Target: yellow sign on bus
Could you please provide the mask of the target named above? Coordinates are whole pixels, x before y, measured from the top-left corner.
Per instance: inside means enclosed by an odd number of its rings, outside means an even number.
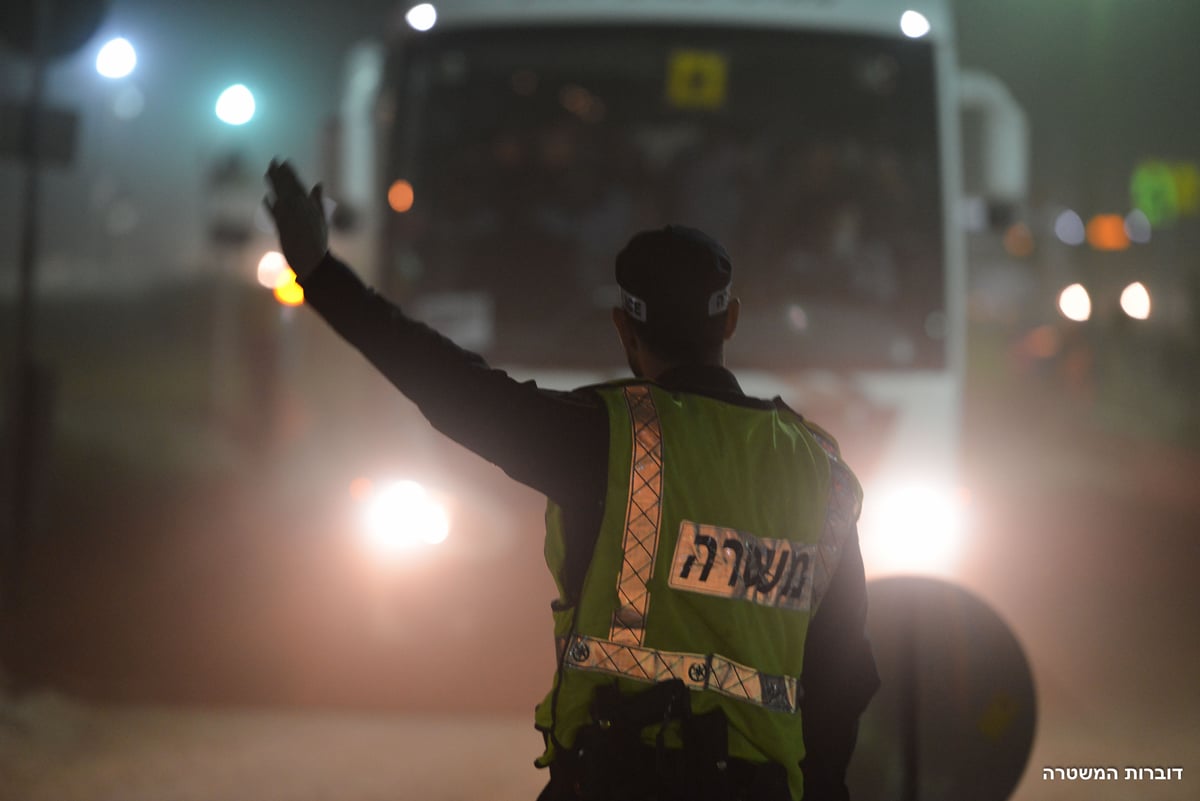
[[[719,52],[694,50],[675,50],[670,56],[667,75],[666,96],[668,103],[675,108],[687,109],[716,110],[724,106],[726,99],[728,64],[727,58]]]

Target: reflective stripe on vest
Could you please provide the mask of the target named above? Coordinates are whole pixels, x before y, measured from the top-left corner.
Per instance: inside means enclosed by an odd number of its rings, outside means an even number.
[[[692,690],[710,690],[735,699],[752,703],[774,711],[793,713],[802,692],[795,677],[770,675],[715,654],[696,654],[671,652],[612,642],[575,633],[568,641],[560,638],[559,649],[565,648],[565,664],[571,668],[606,673],[636,680],[656,683],[677,678]]]
[[[614,642],[638,646],[642,645],[650,599],[647,584],[653,573],[660,526],[663,479],[663,452],[661,428],[650,388],[644,384],[625,387],[624,393],[631,421],[633,445],[628,500],[623,541],[623,561],[618,582],[618,608],[613,615],[609,637]]]

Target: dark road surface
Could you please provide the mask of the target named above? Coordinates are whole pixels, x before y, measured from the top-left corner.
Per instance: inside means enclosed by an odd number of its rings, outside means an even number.
[[[1031,661],[1038,696],[1039,716],[1033,754],[1015,798],[1111,800],[1200,798],[1200,580],[1200,457],[1163,445],[1107,432],[1089,424],[1083,410],[1051,395],[1033,394],[1019,398],[975,399],[968,416],[968,477],[979,490],[976,511],[980,525],[962,569],[962,582],[983,597],[1009,622]],[[1043,780],[1045,767],[1115,767],[1123,778],[1118,782]],[[1183,767],[1182,779],[1125,781],[1125,767]]]

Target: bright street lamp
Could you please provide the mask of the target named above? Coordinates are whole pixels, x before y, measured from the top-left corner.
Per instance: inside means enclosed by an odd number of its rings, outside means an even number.
[[[435,6],[429,3],[421,3],[409,9],[405,15],[406,22],[415,30],[422,32],[432,29],[436,23],[437,19],[437,12]]]
[[[132,73],[137,63],[136,51],[127,39],[119,37],[110,40],[104,44],[98,53],[95,64],[97,72],[104,77],[112,79],[117,79],[125,77]]]
[[[248,88],[242,84],[235,84],[225,89],[218,98],[215,109],[217,117],[222,121],[230,125],[238,126],[246,123],[253,117],[256,107],[254,97]]]
[[[900,21],[901,30],[908,38],[920,38],[928,34],[931,29],[931,25],[928,19],[924,15],[917,11],[913,10],[907,10],[902,15]]]

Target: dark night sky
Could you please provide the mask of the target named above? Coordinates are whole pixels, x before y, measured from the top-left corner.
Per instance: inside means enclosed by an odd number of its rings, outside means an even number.
[[[1033,148],[1033,202],[1082,206],[1087,211],[1125,211],[1129,173],[1138,159],[1149,157],[1195,161],[1200,155],[1200,48],[1200,3],[1187,0],[1032,0],[955,0],[961,63],[992,72],[1006,82],[1030,116]]]
[[[134,282],[152,265],[156,274],[186,272],[204,261],[199,224],[205,214],[199,169],[221,147],[238,146],[256,167],[275,154],[291,154],[310,176],[316,171],[316,146],[322,120],[334,111],[344,55],[353,42],[378,35],[393,3],[383,0],[356,1],[350,14],[345,5],[277,0],[161,3],[150,0],[114,0],[102,32],[82,53],[54,67],[50,95],[57,103],[82,109],[84,127],[76,165],[47,174],[43,281],[72,274],[93,287]],[[1187,0],[956,0],[960,63],[990,71],[1007,83],[1029,113],[1032,132],[1033,201],[1040,205],[1072,205],[1087,213],[1126,210],[1128,177],[1138,159],[1149,156],[1197,160],[1200,123],[1200,4]],[[98,78],[91,66],[96,42],[116,32],[131,38],[139,49],[139,69],[128,80],[145,95],[145,113],[126,123],[106,110],[121,87]],[[258,117],[242,130],[217,123],[211,108],[223,86],[240,81],[252,86],[258,102]],[[0,263],[15,264],[20,174],[10,162],[0,165],[0,242],[14,243],[0,251]],[[104,206],[116,194],[137,210],[137,226],[125,234],[107,236]],[[26,75],[8,54],[0,55],[0,78],[6,97],[24,92]],[[12,290],[15,270],[0,270],[0,292]]]

